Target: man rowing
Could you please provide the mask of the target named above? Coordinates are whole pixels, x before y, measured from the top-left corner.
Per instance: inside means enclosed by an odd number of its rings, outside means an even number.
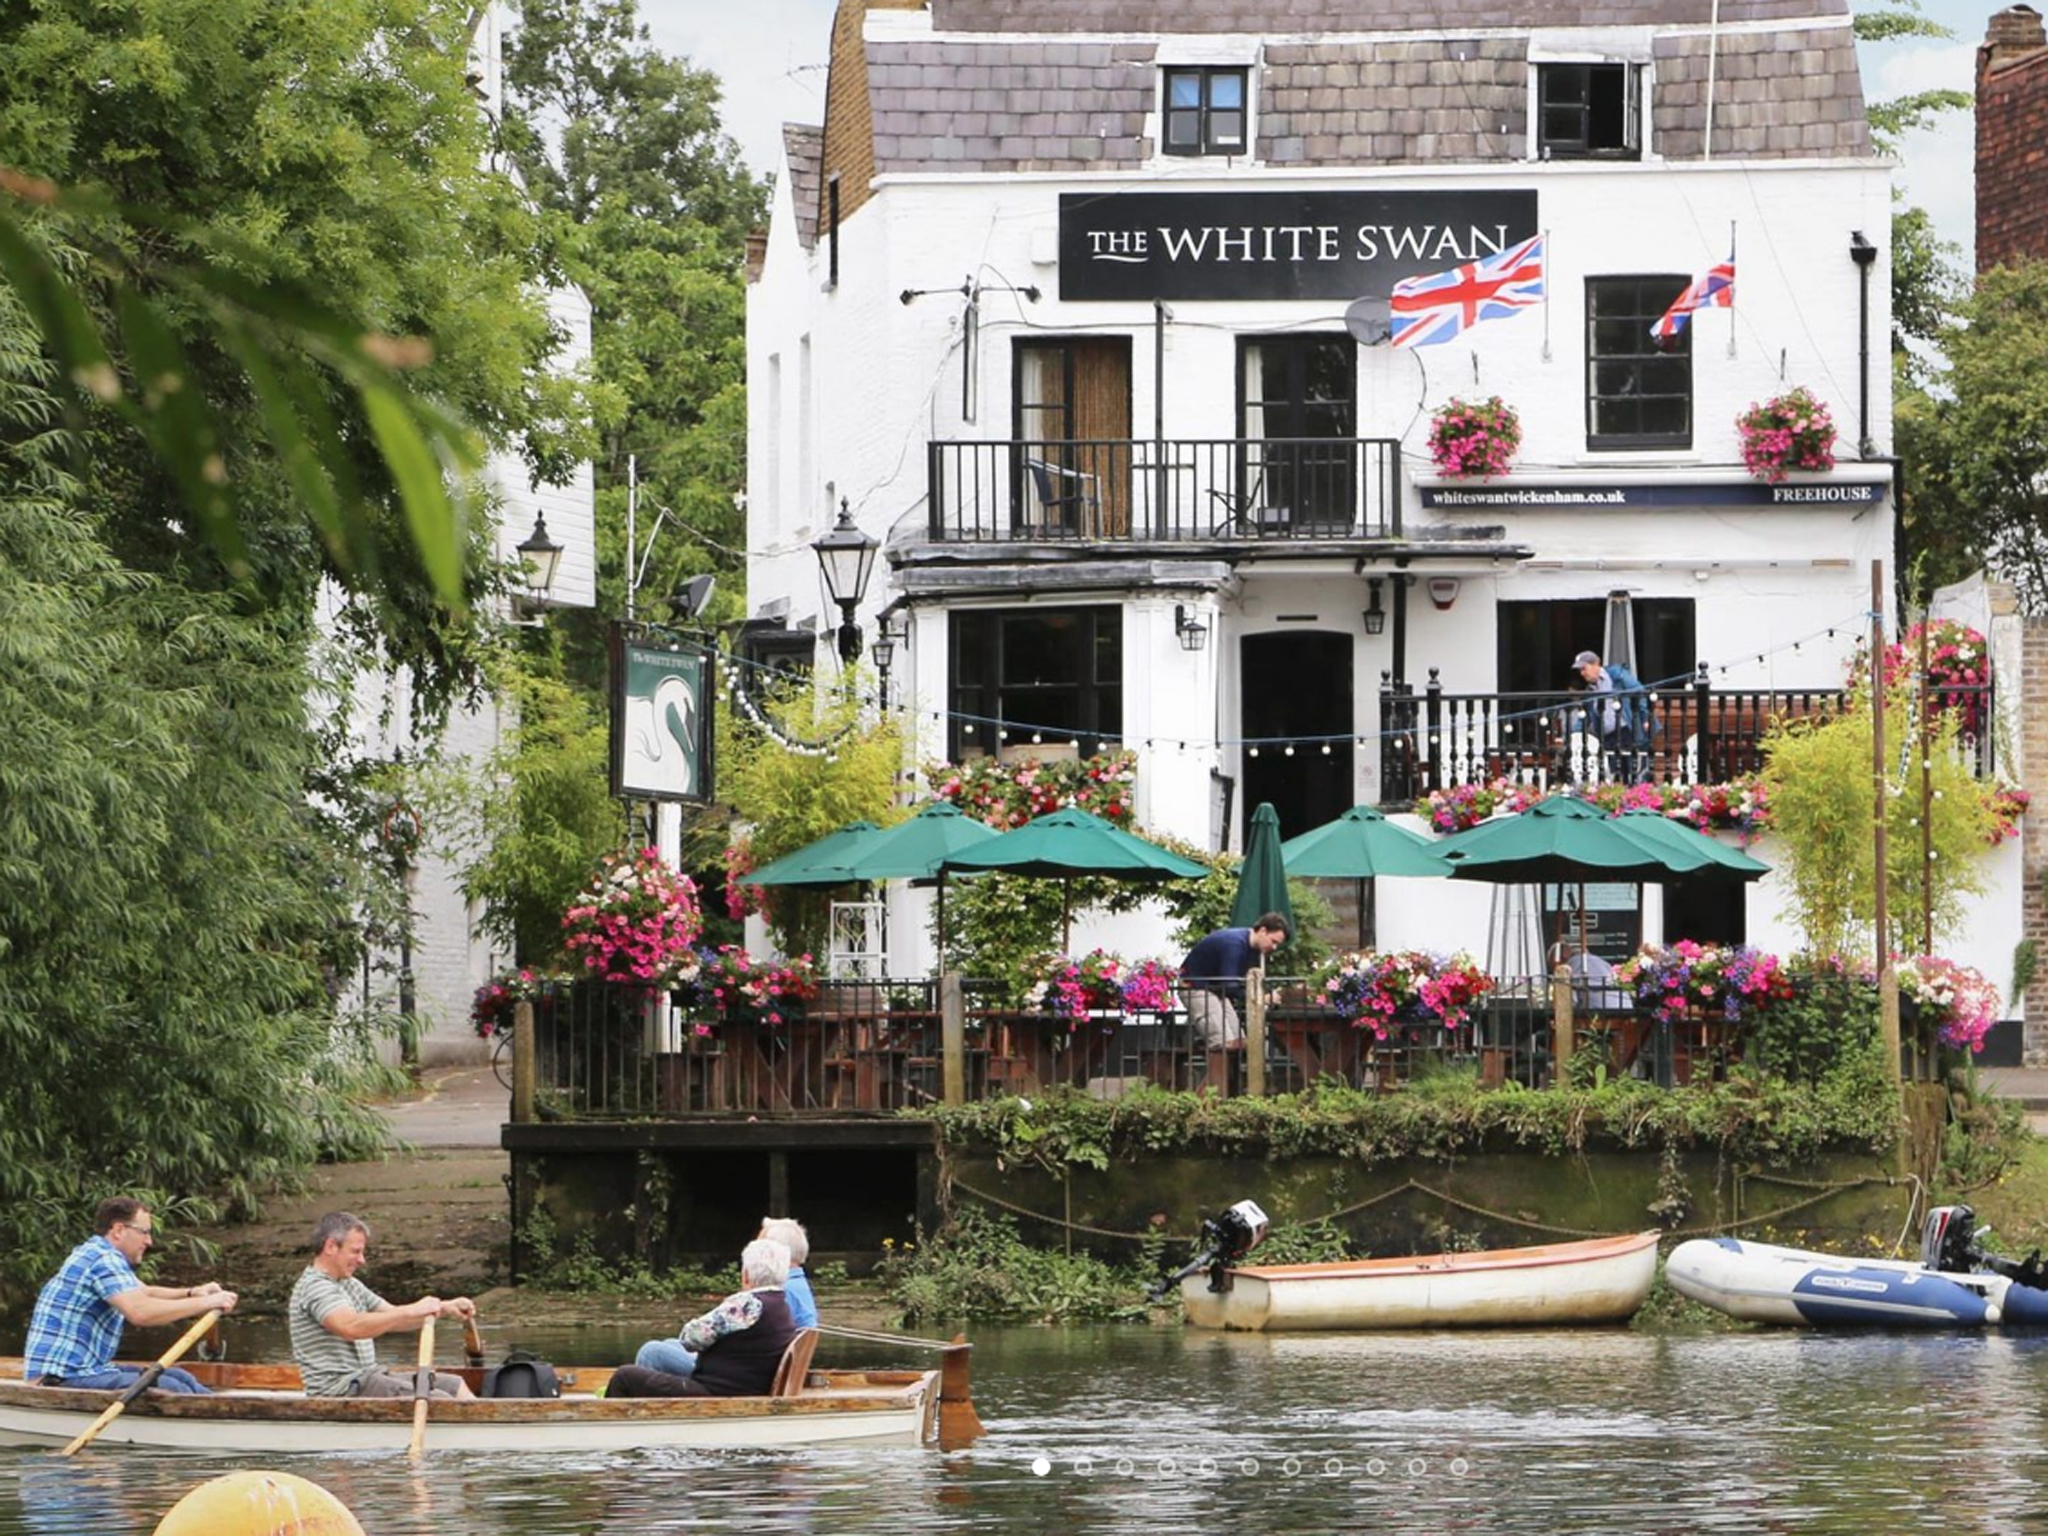
[[[75,1248],[38,1295],[24,1350],[24,1377],[29,1384],[101,1390],[124,1390],[139,1380],[141,1369],[113,1364],[125,1324],[147,1327],[176,1323],[212,1311],[233,1311],[238,1297],[215,1281],[189,1287],[166,1287],[144,1283],[135,1271],[155,1240],[154,1215],[142,1201],[127,1196],[102,1200],[95,1214],[94,1235]],[[153,1385],[171,1392],[203,1393],[208,1390],[183,1368],[167,1367]]]
[[[288,1306],[289,1335],[304,1389],[309,1396],[411,1397],[415,1389],[415,1372],[379,1367],[373,1340],[391,1332],[417,1332],[428,1318],[475,1316],[475,1303],[467,1297],[444,1299],[428,1296],[402,1306],[390,1304],[354,1276],[366,1261],[369,1229],[361,1219],[347,1212],[332,1212],[319,1219],[312,1238],[313,1260],[295,1284]],[[432,1372],[433,1396],[469,1399],[475,1395],[461,1377],[450,1372]]]

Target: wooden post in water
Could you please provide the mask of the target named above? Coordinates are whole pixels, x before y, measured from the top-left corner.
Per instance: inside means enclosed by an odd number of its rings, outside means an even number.
[[[514,1123],[531,1123],[535,1120],[536,1080],[536,1033],[533,1003],[523,998],[515,1004],[513,1034],[513,1081],[511,1119]]]
[[[961,974],[947,971],[938,981],[941,1030],[942,1097],[944,1103],[952,1107],[966,1102],[964,1046],[965,1038],[964,993]]]
[[[1252,970],[1247,978],[1244,1051],[1245,1055],[1244,1080],[1246,1095],[1253,1098],[1264,1097],[1266,1089],[1266,972],[1262,962]]]
[[[1568,1081],[1568,1070],[1575,1043],[1575,1002],[1571,974],[1568,964],[1561,963],[1553,970],[1551,982],[1551,997],[1554,1025],[1554,1084],[1562,1087]]]

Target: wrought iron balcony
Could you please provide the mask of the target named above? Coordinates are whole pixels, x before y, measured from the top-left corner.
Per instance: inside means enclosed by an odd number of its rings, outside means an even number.
[[[1400,451],[1398,441],[1333,438],[932,441],[928,446],[930,537],[935,542],[1102,540],[1124,542],[1347,540],[1395,538],[1401,534]]]
[[[1403,807],[1432,792],[1499,780],[1543,786],[1562,783],[1593,784],[1617,779],[1661,783],[1721,783],[1756,772],[1764,766],[1763,739],[1774,724],[1787,720],[1828,718],[1840,713],[1848,696],[1838,688],[1735,690],[1714,688],[1704,670],[1689,684],[1652,690],[1648,732],[1603,734],[1595,696],[1585,693],[1453,693],[1443,690],[1434,667],[1421,692],[1381,674],[1381,804]],[[1944,683],[1935,691],[1936,704],[1961,716],[1960,748],[1976,775],[1988,778],[1995,766],[1992,685],[1952,686]]]

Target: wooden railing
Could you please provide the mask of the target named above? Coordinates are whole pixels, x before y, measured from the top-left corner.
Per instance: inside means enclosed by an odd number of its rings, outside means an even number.
[[[625,1119],[664,1116],[860,1116],[1065,1087],[1113,1098],[1140,1084],[1226,1095],[1296,1092],[1327,1079],[1364,1091],[1393,1092],[1433,1068],[1472,1069],[1484,1085],[1548,1086],[1569,1054],[1586,1053],[1610,1076],[1635,1076],[1671,1087],[1722,1073],[1745,1057],[1751,1031],[1713,1015],[1652,1019],[1614,984],[1561,974],[1496,979],[1495,991],[1453,1027],[1431,1019],[1401,1020],[1382,1038],[1325,1006],[1301,982],[1268,977],[1263,1008],[1247,1008],[1248,1042],[1225,1050],[1199,1039],[1182,1010],[1070,1019],[1009,1006],[986,983],[931,980],[829,983],[809,1007],[778,1024],[747,1017],[699,1026],[635,988],[578,983],[536,1007],[532,1049],[534,1099],[543,1118]],[[1939,1062],[1909,1041],[1901,1069],[1907,1079],[1932,1079]]]
[[[1013,541],[1246,542],[1386,538],[1401,532],[1400,451],[1398,441],[1339,438],[1175,439],[933,441],[928,444],[929,536],[935,542]]]
[[[1599,714],[1605,699],[1584,692],[1456,693],[1443,689],[1435,667],[1420,692],[1383,674],[1380,695],[1381,765],[1380,803],[1403,808],[1430,792],[1502,779],[1540,787],[1622,781],[1722,784],[1762,769],[1762,740],[1776,724],[1793,720],[1833,718],[1844,709],[1848,695],[1840,688],[1728,689],[1714,687],[1704,667],[1687,683],[1650,689],[1648,731],[1603,738]],[[1956,712],[1964,727],[1959,744],[1974,774],[1988,778],[1995,766],[1992,685],[1938,688],[1936,704]]]

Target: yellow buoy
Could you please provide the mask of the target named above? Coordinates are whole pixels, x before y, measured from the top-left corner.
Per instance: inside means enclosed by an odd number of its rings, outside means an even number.
[[[194,1487],[170,1510],[156,1528],[153,1536],[366,1536],[361,1525],[335,1496],[315,1483],[289,1473],[239,1470]]]

